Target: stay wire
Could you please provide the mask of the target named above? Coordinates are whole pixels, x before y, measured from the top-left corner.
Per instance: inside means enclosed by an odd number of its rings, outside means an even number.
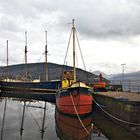
[[[81,57],[83,64],[85,72],[86,77],[87,75],[88,83],[90,81],[89,74],[85,71],[87,71],[86,68],[85,62],[84,59],[80,45],[77,33],[77,31],[75,31],[76,35],[76,37],[79,49]]]
[[[44,54],[44,52],[39,59],[38,58],[37,63],[40,62],[40,61],[42,58]]]
[[[76,36],[76,37],[78,45],[80,52],[81,57],[85,71],[86,71],[86,66],[84,60],[84,59],[80,45],[77,33],[75,30]]]
[[[63,76],[64,68],[66,61],[67,56],[70,44],[70,42],[72,34],[72,29],[71,31],[68,43],[66,52],[63,65],[62,70],[62,74]]]
[[[76,60],[77,66],[78,68],[78,52],[76,55]],[[76,51],[77,53],[77,48]]]

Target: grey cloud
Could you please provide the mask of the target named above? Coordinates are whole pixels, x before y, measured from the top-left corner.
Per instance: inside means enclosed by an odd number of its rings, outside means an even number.
[[[80,21],[80,27],[79,27],[81,32],[89,36],[100,37],[105,37],[103,38],[110,37],[116,37],[121,36],[121,37],[137,35],[140,34],[140,25],[139,27],[140,21],[140,6],[135,12],[131,7],[128,2],[128,5],[124,6],[118,4],[118,7],[116,8],[112,7],[111,9],[108,4],[107,6],[106,3],[104,8],[103,6],[101,10],[100,7],[100,5],[96,6],[100,8],[96,10],[96,11],[91,8],[89,11],[88,17],[83,15],[81,16]],[[135,5],[136,8],[138,6],[136,5]],[[123,6],[125,7],[123,10]],[[134,7],[134,5],[132,6]],[[119,1],[118,2],[119,4]]]
[[[0,19],[0,29],[5,31],[12,32],[16,32],[20,31],[20,27],[16,21],[15,23],[15,18],[5,15],[6,16],[2,16]]]
[[[64,26],[68,26],[67,25],[63,23],[69,22],[73,18],[77,19],[76,20],[79,32],[89,37],[105,38],[110,37],[116,37],[121,36],[121,37],[137,35],[140,34],[140,3],[138,0],[134,1],[128,0],[124,1],[120,0],[90,0],[86,1],[76,0],[78,1],[73,0],[69,1],[61,0],[54,0],[56,1],[50,0],[45,1],[35,0],[23,0],[25,1],[13,0],[11,3],[11,0],[7,0],[1,2],[2,11],[8,14],[10,14],[14,16],[22,16],[26,19],[30,18],[36,20],[40,20],[40,22],[43,20],[41,15],[48,17],[49,15],[53,18],[54,18],[52,13],[56,13],[56,17],[59,12],[62,14],[56,19],[58,20],[57,24],[51,25],[54,28],[64,28]],[[46,22],[47,22],[51,19],[46,18]],[[44,23],[43,21],[42,26],[44,26],[45,22]],[[29,22],[31,21],[26,21]]]
[[[115,1],[109,0],[95,0],[81,1],[77,1],[71,0],[73,1],[62,1],[59,3],[55,3],[55,4],[54,8],[53,5],[51,11],[55,10],[57,11],[61,11],[61,13],[63,13],[62,19],[60,19],[60,26],[64,27],[63,23],[66,23],[66,21],[70,22],[70,19],[75,18],[76,20],[77,26],[79,31],[83,34],[89,37],[106,38],[111,37],[125,37],[139,35],[140,33],[140,5],[139,1],[133,1],[133,2],[129,0],[125,1],[119,0]]]
[[[11,0],[13,1],[9,0],[4,0],[6,1],[1,0],[0,3],[1,3],[0,8],[1,6],[1,11],[6,14],[9,15],[9,14],[14,16],[15,18],[19,18],[19,16],[22,16],[27,18],[31,17],[29,18],[35,18],[36,16],[34,9],[31,7],[31,5],[30,1],[26,0],[23,1],[19,0]],[[31,1],[32,3],[34,2],[32,1]]]

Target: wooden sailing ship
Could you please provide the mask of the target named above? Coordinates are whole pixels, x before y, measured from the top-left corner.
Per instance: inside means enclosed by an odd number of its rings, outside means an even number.
[[[75,57],[75,30],[74,19],[72,20],[72,24],[73,42],[73,71],[66,71],[63,73],[61,85],[60,89],[57,91],[56,96],[56,106],[59,111],[66,114],[73,115],[84,115],[92,112],[92,99],[90,91],[91,91],[90,87],[88,87],[85,83],[81,82],[77,82],[76,78],[76,74]]]
[[[48,75],[48,71],[47,56],[48,51],[47,48],[47,31],[44,33],[46,34],[46,38],[45,53],[45,69],[46,67],[45,72],[45,79],[47,80],[43,81],[40,81],[40,79],[32,80],[28,79],[28,72],[27,55],[27,51],[28,53],[27,46],[27,32],[25,32],[25,52],[24,50],[25,56],[25,76],[24,78],[19,80],[15,79],[9,79],[8,77],[5,79],[1,81],[0,80],[1,90],[4,92],[16,91],[21,92],[21,91],[26,92],[24,91],[29,92],[41,92],[45,93],[48,92],[55,93],[60,83],[60,80],[49,81]],[[7,75],[9,74],[8,65],[8,40],[7,43]],[[53,95],[54,97],[56,96],[54,95]]]

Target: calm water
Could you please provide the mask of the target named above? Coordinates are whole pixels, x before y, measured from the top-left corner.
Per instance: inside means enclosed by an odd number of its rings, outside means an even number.
[[[81,119],[81,123],[77,118],[70,117],[62,114],[58,112],[55,108],[55,104],[50,103],[48,102],[32,100],[25,100],[21,99],[4,97],[0,97],[0,139],[3,140],[61,140],[59,139],[66,140],[106,140],[111,139],[122,140],[126,139],[127,140],[135,140],[135,137],[131,134],[123,130],[119,127],[115,125],[110,124],[110,122],[105,120],[102,116],[96,114],[96,113]]]

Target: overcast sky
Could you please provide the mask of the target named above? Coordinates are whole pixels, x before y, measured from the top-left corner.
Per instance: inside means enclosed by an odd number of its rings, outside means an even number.
[[[77,31],[78,37],[82,51],[87,71],[94,71],[99,70],[107,74],[112,74],[121,73],[121,64],[124,63],[126,64],[125,68],[125,72],[139,71],[140,65],[140,0],[68,0],[70,1],[64,0],[0,0],[0,65],[2,66],[6,65],[6,40],[9,40],[9,53],[10,65],[24,63],[25,32],[26,30],[28,33],[28,63],[37,62],[44,62],[44,55],[41,60],[40,58],[44,52],[45,40],[45,29],[48,33],[48,49],[49,53],[48,57],[48,61],[54,63],[63,64],[71,29],[71,24],[72,18],[74,18]],[[78,67],[84,69],[82,62],[80,59],[80,55],[78,52],[77,60]],[[70,50],[67,60],[67,65],[72,65],[71,56],[71,52]]]

